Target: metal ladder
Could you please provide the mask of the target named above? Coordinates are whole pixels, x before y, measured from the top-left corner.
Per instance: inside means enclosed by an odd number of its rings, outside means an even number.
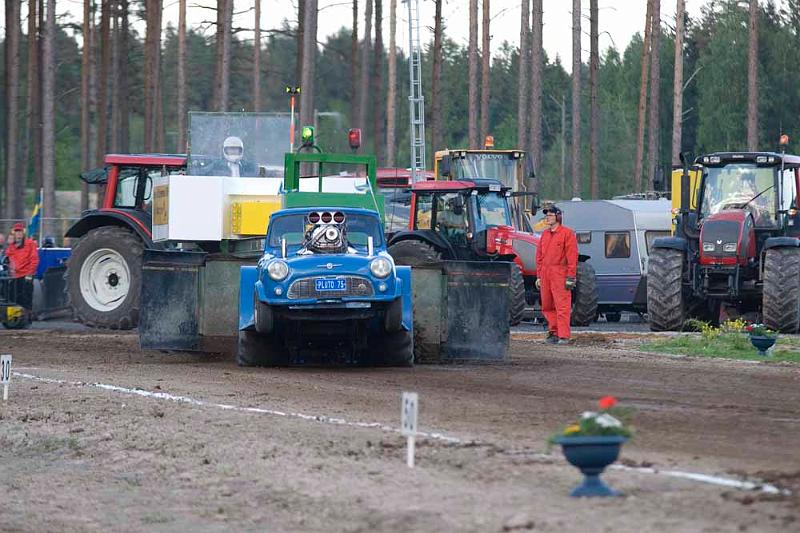
[[[404,0],[408,5],[409,41],[410,51],[409,56],[410,92],[409,96],[410,116],[411,166],[412,183],[423,180],[426,163],[425,125],[424,116],[424,95],[422,89],[421,54],[419,31],[419,0]]]

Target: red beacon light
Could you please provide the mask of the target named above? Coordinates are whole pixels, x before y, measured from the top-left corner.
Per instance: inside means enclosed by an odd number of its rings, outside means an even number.
[[[351,128],[348,133],[348,140],[350,148],[355,151],[360,147],[361,143],[361,128]]]

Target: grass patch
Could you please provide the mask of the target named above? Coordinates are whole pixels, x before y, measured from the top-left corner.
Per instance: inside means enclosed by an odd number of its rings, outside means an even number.
[[[660,339],[641,345],[641,350],[662,353],[706,357],[761,361],[800,362],[800,339],[779,337],[775,345],[768,352],[768,357],[759,356],[757,351],[752,345],[747,335],[741,333],[731,332],[710,336],[706,335],[686,334],[667,339]]]

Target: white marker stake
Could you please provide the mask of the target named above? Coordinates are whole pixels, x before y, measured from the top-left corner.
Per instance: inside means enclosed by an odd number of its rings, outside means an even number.
[[[0,356],[0,381],[3,385],[3,402],[7,401],[8,397],[8,386],[10,378],[11,372],[10,372],[12,357],[10,354],[4,354]]]
[[[415,451],[415,439],[417,432],[418,394],[413,392],[402,392],[401,423],[401,433],[407,436],[407,466],[414,469]]]

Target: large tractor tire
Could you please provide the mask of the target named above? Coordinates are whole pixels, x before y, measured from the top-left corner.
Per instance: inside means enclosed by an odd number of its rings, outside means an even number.
[[[596,277],[594,268],[588,262],[578,262],[577,269],[576,284],[572,296],[571,325],[580,327],[587,326],[594,320],[597,315],[598,299],[598,290]]]
[[[138,322],[142,264],[144,244],[138,236],[123,227],[108,226],[93,229],[85,235],[72,250],[67,269],[67,291],[69,303],[76,318],[86,325],[105,328],[125,330],[135,328]]]
[[[800,328],[800,248],[774,248],[766,250],[764,266],[762,311],[764,324],[770,328],[785,333],[797,333]]]
[[[238,343],[237,348],[236,361],[239,366],[288,366],[289,362],[289,351],[277,340],[275,335],[262,335],[254,330],[240,330],[238,333]]]
[[[436,263],[442,260],[441,253],[432,246],[424,241],[413,239],[408,239],[393,244],[387,249],[397,265],[413,266],[419,266]]]
[[[376,338],[374,343],[368,348],[371,352],[372,357],[368,357],[367,362],[372,365],[381,366],[409,367],[414,365],[414,351],[413,334],[411,331],[401,330],[393,333],[385,333],[382,338]]]
[[[521,323],[526,305],[526,296],[524,280],[521,269],[516,263],[512,263],[511,270],[511,274],[509,286],[509,323],[512,327]]]
[[[684,253],[679,250],[663,248],[656,248],[650,253],[647,278],[647,309],[650,327],[651,331],[679,331],[682,327],[686,317],[686,305],[682,288]]]

